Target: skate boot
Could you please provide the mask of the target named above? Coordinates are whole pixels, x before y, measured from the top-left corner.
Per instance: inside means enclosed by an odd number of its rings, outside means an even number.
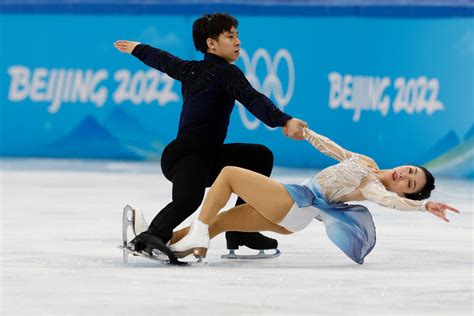
[[[257,232],[253,233],[241,232],[226,232],[227,249],[229,250],[229,254],[220,256],[223,259],[263,259],[276,258],[282,253],[277,249],[278,245],[277,240],[267,237]],[[254,255],[248,255],[236,254],[235,251],[239,249],[239,246],[245,246],[251,249],[259,250],[259,253]],[[265,253],[265,250],[273,250],[275,253]]]
[[[175,243],[170,245],[170,249],[178,258],[182,258],[192,254],[197,258],[199,262],[206,257],[207,251],[209,247],[210,241],[208,227],[208,225],[196,219],[191,225],[189,232],[182,239]]]
[[[171,264],[184,264],[178,260],[171,250],[167,247],[161,238],[152,234],[146,231],[137,236],[130,242],[128,244],[127,248],[135,252],[143,254],[150,258],[156,259],[165,263],[167,261]]]

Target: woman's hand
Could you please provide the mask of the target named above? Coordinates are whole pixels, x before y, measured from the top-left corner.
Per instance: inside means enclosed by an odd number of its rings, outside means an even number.
[[[136,42],[124,40],[119,40],[115,42],[114,43],[114,47],[121,52],[131,54],[133,50],[140,42]]]
[[[306,122],[296,118],[291,118],[293,119],[288,120],[285,125],[282,129],[284,135],[290,138],[297,140],[302,140],[304,139],[303,135],[303,131],[302,129],[303,127],[307,127],[308,125]]]
[[[447,222],[449,222],[449,221],[446,217],[446,210],[448,210],[452,211],[456,213],[460,213],[460,211],[446,204],[437,202],[428,202],[426,205],[427,211],[436,216]]]

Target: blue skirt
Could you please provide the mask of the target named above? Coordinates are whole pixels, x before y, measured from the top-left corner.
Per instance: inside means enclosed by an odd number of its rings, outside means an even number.
[[[328,203],[325,198],[319,186],[313,178],[302,185],[288,184],[283,184],[285,188],[299,207],[313,206],[317,208],[321,211],[317,219],[323,222],[325,226],[326,232],[330,240],[350,258],[358,264],[363,264],[365,258],[371,251],[374,247],[376,242],[376,232],[374,223],[371,214],[365,206],[342,203]]]

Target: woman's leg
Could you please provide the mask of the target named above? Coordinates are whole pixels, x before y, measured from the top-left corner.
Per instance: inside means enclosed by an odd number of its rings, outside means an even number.
[[[244,204],[232,208],[229,210],[218,214],[216,218],[209,227],[209,234],[211,239],[219,234],[223,232],[230,231],[250,232],[269,231],[275,232],[281,234],[290,234],[291,232],[275,223],[270,221],[249,205],[248,204]],[[178,231],[175,231],[171,240],[171,244],[175,243],[184,237],[189,231],[189,226],[188,226]]]
[[[279,223],[286,215],[294,202],[293,200],[283,185],[272,179],[252,171],[236,167],[225,167],[214,182],[205,199],[198,219],[205,224],[212,224],[221,208],[225,206],[229,199],[232,193],[236,194],[265,218],[273,223]]]
[[[265,146],[260,144],[234,143],[229,144],[224,144],[219,152],[217,163],[217,173],[213,173],[214,177],[209,185],[216,179],[220,171],[226,166],[234,166],[244,168],[261,174],[269,177],[272,171],[274,158],[271,150]],[[276,241],[257,232],[243,233],[242,232],[236,233],[229,230],[226,234],[226,240],[230,240],[245,245],[250,244],[257,245],[262,248],[273,248]],[[235,206],[246,203],[239,197],[236,202]]]
[[[249,232],[270,231],[282,234],[291,234],[291,232],[264,217],[262,214],[248,204],[244,204],[231,208],[230,210],[220,213],[209,227],[210,238],[212,238],[223,232],[230,231]]]
[[[177,242],[182,239],[182,238],[188,234],[190,227],[191,226],[187,226],[177,231],[174,231],[171,239],[170,240],[170,244],[173,244]]]

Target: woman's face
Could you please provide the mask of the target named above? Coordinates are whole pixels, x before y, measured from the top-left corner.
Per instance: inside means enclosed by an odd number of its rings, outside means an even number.
[[[405,194],[409,194],[419,192],[423,188],[426,183],[426,176],[423,170],[417,167],[409,165],[404,165],[406,166],[401,166],[388,170],[387,177],[385,182],[387,189],[398,194],[400,196],[405,196]]]

